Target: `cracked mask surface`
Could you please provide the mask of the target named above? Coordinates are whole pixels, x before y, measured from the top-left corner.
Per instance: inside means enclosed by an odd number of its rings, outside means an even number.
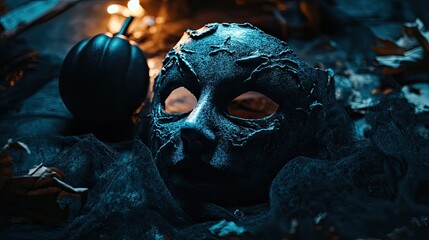
[[[198,30],[188,30],[177,44],[167,55],[163,62],[163,68],[155,83],[152,107],[149,143],[161,175],[172,192],[178,196],[186,196],[194,200],[229,205],[258,203],[267,199],[270,184],[278,172],[288,161],[311,148],[319,124],[323,119],[322,114],[324,106],[329,99],[327,92],[330,86],[328,74],[324,71],[313,68],[298,59],[287,44],[248,24],[216,24],[209,24]],[[239,95],[249,91],[255,91],[268,97],[279,105],[277,111],[270,115],[255,119],[246,119],[233,116],[227,112],[228,104]],[[180,113],[168,113],[165,109],[164,103],[172,91],[183,86],[197,98],[195,107],[188,112]]]

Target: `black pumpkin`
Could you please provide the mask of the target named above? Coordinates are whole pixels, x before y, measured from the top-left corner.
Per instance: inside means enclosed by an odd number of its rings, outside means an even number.
[[[76,119],[93,123],[102,122],[116,122],[130,119],[132,114],[144,100],[146,96],[149,84],[149,69],[144,55],[137,45],[130,43],[125,34],[133,18],[129,17],[125,22],[120,32],[114,35],[104,34],[100,34],[88,39],[83,40],[75,45],[68,53],[63,63],[59,79],[59,88],[61,97],[68,110],[73,114]]]

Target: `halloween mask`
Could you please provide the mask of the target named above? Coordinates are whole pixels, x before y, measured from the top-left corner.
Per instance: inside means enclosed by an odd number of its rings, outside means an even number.
[[[174,48],[169,52],[164,60],[162,70],[155,83],[149,135],[149,144],[162,177],[171,191],[175,194],[198,200],[227,205],[257,203],[267,198],[270,184],[278,172],[289,160],[310,149],[318,129],[318,125],[323,119],[324,106],[329,100],[331,84],[327,73],[313,68],[299,60],[285,43],[248,24],[216,24],[207,25],[198,30],[188,30]]]

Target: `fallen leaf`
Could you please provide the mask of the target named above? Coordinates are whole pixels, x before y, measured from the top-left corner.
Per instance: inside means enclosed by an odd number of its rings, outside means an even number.
[[[56,200],[66,197],[77,197],[81,199],[81,206],[86,203],[88,190],[87,188],[75,188],[63,182],[64,174],[56,167],[49,168],[40,164],[30,169],[26,175],[20,176],[14,176],[12,170],[13,162],[13,158],[9,155],[8,150],[14,150],[31,152],[29,148],[24,143],[15,141],[9,140],[0,153],[0,212],[10,215],[15,219],[23,219],[23,222],[33,221],[36,222],[54,224],[59,223],[67,219],[68,213],[68,208],[61,209]]]
[[[424,26],[420,19],[417,19],[413,22],[403,24],[403,33],[402,37],[395,41],[378,38],[375,40],[381,45],[375,46],[371,46],[371,48],[377,55],[376,60],[380,65],[384,67],[382,70],[384,74],[389,74],[389,75],[401,73],[405,71],[411,71],[415,72],[422,71],[428,71],[429,63],[428,57],[429,55],[429,31],[426,31]]]

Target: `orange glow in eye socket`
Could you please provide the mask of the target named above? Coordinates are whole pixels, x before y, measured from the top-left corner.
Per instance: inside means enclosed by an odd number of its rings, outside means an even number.
[[[247,119],[260,119],[270,115],[276,112],[279,106],[278,104],[266,96],[260,93],[252,91],[244,93],[232,100],[229,104],[227,109],[227,113],[235,117]]]
[[[170,94],[165,101],[164,108],[165,112],[172,114],[177,113],[184,113],[192,111],[195,107],[197,103],[197,99],[189,90],[184,87],[180,87],[175,89],[170,93]]]

